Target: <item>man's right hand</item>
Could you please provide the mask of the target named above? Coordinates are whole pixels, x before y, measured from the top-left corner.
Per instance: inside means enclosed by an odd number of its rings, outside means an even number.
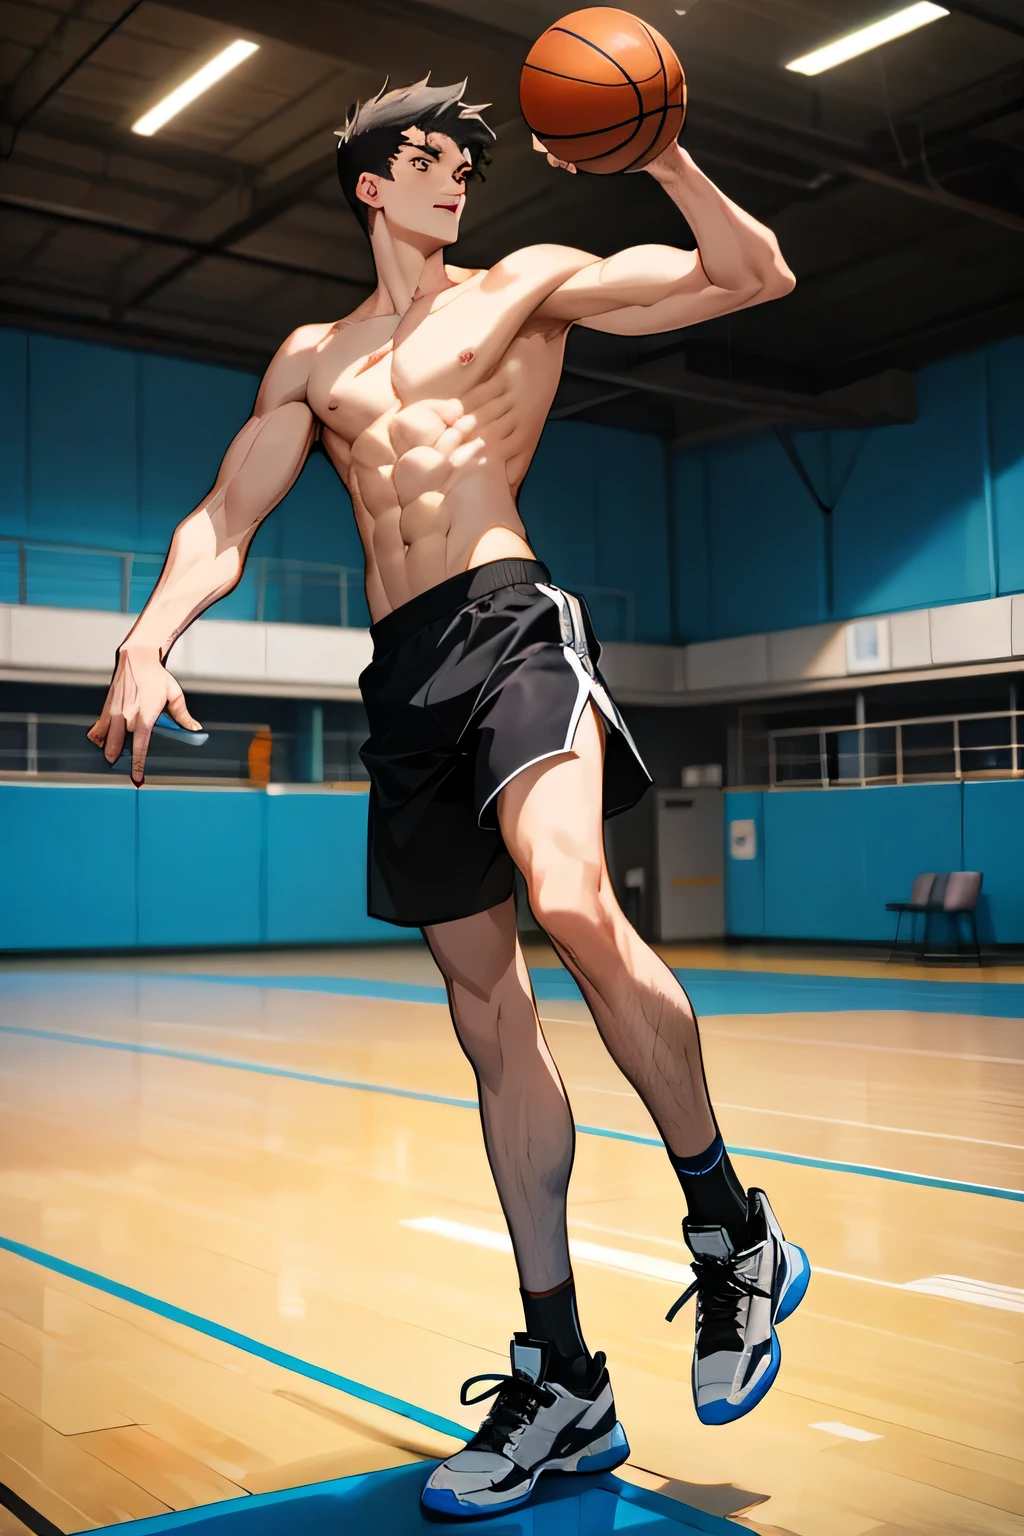
[[[181,687],[164,666],[157,647],[126,646],[120,650],[117,664],[100,718],[88,733],[88,739],[103,749],[106,760],[112,764],[120,757],[127,733],[133,734],[131,778],[136,787],[141,787],[152,730],[160,714],[166,710],[177,723],[188,730],[199,731],[203,728],[188,712]]]

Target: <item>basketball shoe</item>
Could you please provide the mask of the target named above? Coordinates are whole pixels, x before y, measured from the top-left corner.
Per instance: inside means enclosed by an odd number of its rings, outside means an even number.
[[[810,1277],[810,1264],[803,1249],[785,1240],[764,1191],[752,1188],[748,1193],[748,1217],[744,1245],[737,1251],[724,1227],[683,1222],[683,1236],[693,1256],[694,1281],[666,1315],[669,1322],[692,1296],[697,1296],[696,1335],[692,1367],[692,1387],[697,1416],[703,1424],[724,1424],[745,1415],[766,1395],[778,1372],[782,1354],[774,1326],[791,1315],[805,1295]]]
[[[462,1386],[461,1401],[465,1407],[496,1394],[496,1401],[468,1445],[435,1468],[422,1491],[422,1503],[428,1510],[451,1516],[469,1517],[508,1510],[528,1500],[541,1474],[552,1471],[583,1473],[606,1471],[624,1462],[630,1450],[617,1416],[603,1353],[594,1356],[588,1376],[575,1392],[547,1378],[550,1346],[516,1333],[511,1345],[511,1374],[473,1376]],[[467,1389],[486,1381],[495,1384],[473,1397],[467,1397]]]

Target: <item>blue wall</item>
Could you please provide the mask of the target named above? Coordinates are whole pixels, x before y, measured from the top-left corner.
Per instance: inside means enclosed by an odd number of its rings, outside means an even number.
[[[213,482],[225,448],[249,414],[259,380],[247,372],[36,334],[0,329],[0,534],[163,556],[175,525],[201,500]],[[657,437],[566,423],[548,427],[524,491],[522,508],[539,555],[563,584],[609,587],[643,594],[636,606],[636,638],[664,641],[670,625],[666,464],[663,445]],[[347,494],[323,454],[313,453],[298,482],[255,538],[253,555],[362,567],[362,554]],[[120,598],[118,563],[100,558],[85,572],[81,557],[33,555],[30,601],[55,605],[116,609]],[[251,565],[239,587],[210,611],[213,618],[253,618],[255,576]],[[17,601],[17,567],[14,552],[0,545],[0,602]],[[619,635],[624,605],[616,599],[593,599],[597,629]],[[160,567],[146,563],[133,584],[132,605],[143,603]],[[53,401],[74,398],[77,407],[55,433]],[[352,623],[368,622],[362,595],[352,588]]]
[[[926,369],[918,376],[919,418],[912,426],[797,434],[796,446],[820,495],[834,506],[830,555],[824,519],[774,435],[760,433],[678,453],[669,466],[666,449],[655,436],[565,422],[548,425],[521,494],[522,513],[538,553],[564,585],[629,590],[635,597],[636,639],[653,642],[700,640],[1024,591],[1024,340],[1020,338]],[[248,414],[258,380],[245,372],[47,336],[0,329],[0,533],[162,555],[174,526],[209,489],[226,445]],[[346,494],[323,456],[315,453],[294,489],[257,535],[254,554],[361,567],[361,553]],[[83,606],[118,607],[118,572],[100,560],[84,587],[80,563],[40,562],[34,601]],[[213,617],[253,616],[252,570],[240,587],[212,611]],[[592,600],[598,632],[621,634],[622,603]],[[0,544],[0,601],[15,600],[16,565]],[[76,408],[55,436],[51,401],[74,397]],[[157,568],[147,567],[136,584],[132,602],[144,600]],[[351,621],[366,621],[359,597]]]
[[[1017,338],[987,350],[938,364],[918,374],[918,418],[915,424],[867,430],[797,433],[794,442],[819,496],[833,507],[831,573],[825,520],[774,434],[761,433],[679,453],[674,464],[673,523],[678,598],[677,631],[682,640],[702,640],[1024,591],[1024,338]],[[834,591],[831,612],[828,603],[829,573]]]
[[[895,917],[885,911],[885,902],[908,898],[913,877],[924,870],[981,870],[984,880],[977,921],[982,942],[1024,945],[1024,780],[822,791],[728,792],[726,802],[726,922],[730,936],[820,940],[887,941],[894,935]],[[756,860],[738,861],[729,857],[728,826],[734,819],[754,819],[758,830]]]
[[[226,946],[292,942],[364,942],[418,937],[418,930],[396,928],[367,917],[365,888],[367,795],[363,793],[263,793],[249,790],[129,789],[119,786],[0,785],[0,950]]]

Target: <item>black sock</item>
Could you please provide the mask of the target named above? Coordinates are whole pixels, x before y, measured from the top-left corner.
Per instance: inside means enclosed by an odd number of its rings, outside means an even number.
[[[579,1385],[588,1378],[591,1357],[582,1336],[578,1317],[574,1279],[570,1276],[566,1282],[546,1293],[536,1294],[521,1288],[526,1331],[530,1338],[546,1342],[550,1345],[549,1373],[563,1386]]]
[[[714,1140],[704,1152],[690,1157],[679,1156],[669,1151],[669,1159],[677,1175],[686,1200],[689,1219],[693,1224],[724,1226],[737,1250],[742,1245],[747,1221],[747,1197],[723,1145],[721,1136],[716,1132]]]

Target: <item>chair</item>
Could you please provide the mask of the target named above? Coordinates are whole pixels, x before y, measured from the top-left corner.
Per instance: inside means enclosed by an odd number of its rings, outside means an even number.
[[[976,961],[980,966],[981,960],[976,921],[976,908],[983,882],[982,872],[963,871],[950,873],[947,878],[941,910],[952,917],[956,936],[958,957],[962,952],[960,918],[966,916],[969,920]]]
[[[921,913],[926,914],[925,933],[925,942],[927,946],[928,926],[928,914],[932,909],[931,905],[936,882],[945,878],[932,872],[918,874],[914,879],[909,900],[886,903],[886,910],[898,913],[897,928],[887,960],[892,961],[898,948],[900,929],[903,915],[908,912],[912,914]]]
[[[917,952],[919,960],[935,953],[930,944],[931,917],[937,913],[947,914],[952,920],[956,937],[956,953],[959,958],[963,954],[960,919],[966,915],[970,923],[975,958],[980,966],[981,958],[976,922],[976,908],[984,878],[980,872],[962,871],[945,873],[921,873],[914,879],[909,901],[886,903],[886,910],[898,913],[896,933],[887,959],[891,961],[897,953],[903,913],[923,913],[925,918],[923,940]],[[913,939],[907,947],[913,947]]]

